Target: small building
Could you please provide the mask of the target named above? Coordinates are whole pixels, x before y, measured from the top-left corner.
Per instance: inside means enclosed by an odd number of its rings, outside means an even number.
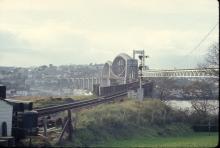
[[[0,99],[0,137],[11,136],[12,134],[12,121],[13,109],[13,105],[10,104],[6,101],[2,99]]]

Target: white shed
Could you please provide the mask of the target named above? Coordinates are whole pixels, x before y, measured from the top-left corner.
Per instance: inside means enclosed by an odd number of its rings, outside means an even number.
[[[13,106],[6,101],[2,99],[0,99],[0,136],[1,138],[4,134],[3,129],[4,131],[6,130],[2,128],[6,125],[7,127],[7,136],[11,136],[12,134],[11,135],[12,131],[11,132],[12,128],[12,120]]]

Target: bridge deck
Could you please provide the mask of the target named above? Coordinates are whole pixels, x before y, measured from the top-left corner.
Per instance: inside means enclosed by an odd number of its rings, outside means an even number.
[[[166,70],[147,70],[143,71],[143,77],[178,77],[176,78],[181,77],[186,77],[203,78],[219,78],[219,76],[215,74],[218,73],[219,69],[217,68],[207,68],[205,69],[182,69]],[[216,72],[213,72],[214,71]]]

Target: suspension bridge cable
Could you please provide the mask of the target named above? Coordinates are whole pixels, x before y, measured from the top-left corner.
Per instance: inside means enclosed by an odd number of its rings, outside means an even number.
[[[185,55],[187,56],[197,50],[199,46],[203,43],[212,32],[216,27],[219,23],[218,21],[214,26],[202,39],[188,54]]]
[[[196,49],[199,49],[200,45],[204,42],[213,31],[217,26],[219,23],[218,21],[210,30],[202,39],[192,50],[189,51],[191,52],[189,52],[183,56],[185,58],[185,62],[188,63],[189,61],[189,54],[190,56],[193,52],[197,51],[195,52],[199,51]],[[198,58],[197,55],[194,59],[194,63],[196,60],[197,65],[198,63]]]

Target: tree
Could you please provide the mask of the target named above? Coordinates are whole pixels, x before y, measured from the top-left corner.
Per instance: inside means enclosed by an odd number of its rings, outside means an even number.
[[[219,43],[214,43],[209,49],[209,51],[206,58],[207,66],[207,67],[214,68],[219,68]]]
[[[212,83],[208,83],[207,81],[195,81],[191,83],[191,84],[184,87],[183,88],[183,94],[181,94],[185,97],[183,98],[194,99],[207,100],[211,99],[215,99],[215,94],[213,94],[214,86]]]
[[[214,99],[215,97],[213,94],[213,90],[217,89],[213,86],[215,86],[219,87],[219,83],[217,79],[210,79],[209,82],[196,82],[191,85],[190,88],[190,90],[188,86],[188,90],[195,98],[191,101],[192,107],[195,111],[194,114],[198,117],[200,122],[210,122],[210,116],[211,118],[210,112],[216,111],[219,107],[208,102],[208,99]],[[219,77],[219,43],[214,43],[209,47],[208,52],[205,58],[205,62],[201,64],[199,64],[199,67],[203,69],[214,68],[206,71],[212,75]],[[202,99],[203,100],[198,100],[198,98]]]
[[[219,110],[218,104],[214,104],[214,102],[211,102],[210,99],[216,99],[218,98],[218,94],[214,93],[214,84],[209,81],[195,81],[191,83],[191,84],[184,87],[183,88],[183,94],[184,98],[190,99],[193,111],[191,115],[191,117],[190,121],[194,124],[206,124],[212,120],[211,118],[213,117],[217,117],[216,112],[217,114],[218,108]]]
[[[175,80],[174,80],[170,78],[161,78],[163,79],[159,79],[155,80],[155,89],[154,87],[156,95],[156,96],[160,98],[161,102],[162,101],[168,100],[171,96],[171,93],[172,89],[176,88],[177,86],[175,84]]]
[[[218,71],[219,67],[219,43],[217,42],[213,44],[209,47],[208,52],[205,58],[205,62],[198,65],[201,68],[216,68],[208,71],[207,72],[216,76],[219,76],[219,69]]]

